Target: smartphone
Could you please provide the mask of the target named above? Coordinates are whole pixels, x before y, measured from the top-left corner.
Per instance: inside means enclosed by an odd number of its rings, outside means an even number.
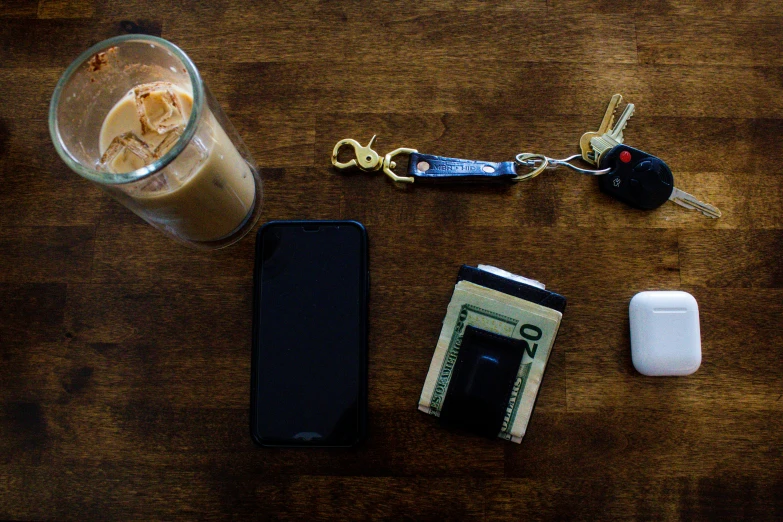
[[[366,431],[367,391],[367,361],[368,241],[365,226],[355,221],[274,221],[264,225],[258,232],[255,252],[250,429],[254,441],[263,446],[354,446],[363,439]]]

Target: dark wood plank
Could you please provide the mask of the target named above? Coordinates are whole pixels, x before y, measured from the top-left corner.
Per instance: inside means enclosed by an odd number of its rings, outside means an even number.
[[[106,284],[144,282],[213,281],[247,281],[247,274],[251,273],[253,263],[254,241],[246,240],[233,249],[210,252],[195,251],[173,241],[145,223],[138,217],[128,213],[126,209],[118,208],[119,204],[110,201],[108,205],[116,210],[122,210],[118,217],[121,223],[113,223],[108,220],[98,228],[95,240],[95,256],[93,281]]]
[[[782,45],[779,36],[780,29],[783,22],[782,11],[775,17],[757,17],[703,19],[699,17],[643,15],[636,19],[636,23],[645,30],[638,32],[639,62],[646,64],[715,64],[728,66],[771,65],[783,65],[781,58]]]
[[[3,123],[4,129],[4,139],[11,141],[11,129],[16,128],[16,124],[10,122],[18,118],[20,123],[27,121],[34,120],[39,130],[46,129],[48,114],[49,103],[57,81],[67,65],[63,63],[60,67],[11,67],[7,68],[0,66],[0,86],[4,92],[13,92],[16,96],[13,104],[9,103],[0,105],[0,119]],[[0,24],[6,24],[3,20]],[[53,148],[48,150],[54,152]]]
[[[11,400],[4,403],[5,432],[0,447],[9,457],[7,464],[18,466],[37,466],[62,460],[61,466],[68,467],[88,463],[111,465],[131,465],[164,471],[177,468],[184,472],[209,470],[214,464],[244,475],[264,477],[295,476],[352,477],[421,476],[437,480],[442,477],[503,477],[504,450],[501,441],[483,445],[469,444],[474,436],[443,429],[436,420],[412,408],[406,412],[372,408],[369,412],[368,434],[372,441],[354,449],[338,449],[306,452],[296,449],[280,449],[263,452],[248,439],[248,408],[175,408],[144,402],[107,403],[97,399],[104,389],[91,381],[100,370],[87,377],[77,372],[63,379],[63,387],[86,381],[85,388],[58,402],[48,403],[35,400]],[[114,436],[119,432],[125,436],[120,439]]]
[[[524,111],[533,122],[537,118],[549,120],[559,115],[584,114],[599,122],[609,98],[616,92],[623,92],[629,101],[636,103],[640,114],[661,116],[775,118],[783,118],[782,88],[777,81],[781,69],[775,67],[736,67],[731,69],[732,91],[724,89],[726,70],[719,66],[655,66],[616,64],[588,64],[540,63],[533,68],[515,66],[515,62],[476,56],[471,59],[439,58],[432,66],[440,72],[437,76],[413,74],[406,68],[387,62],[337,62],[324,60],[310,63],[319,75],[309,75],[301,64],[284,62],[236,65],[224,68],[224,73],[234,79],[232,97],[238,102],[256,96],[288,111],[314,106],[321,112],[437,112],[499,113],[525,100],[537,100]],[[585,78],[589,78],[590,89],[575,89]]]
[[[139,497],[144,499],[133,512],[135,517],[157,518],[162,510],[176,517],[204,516],[217,518],[226,513],[236,516],[270,519],[348,519],[371,518],[398,520],[414,513],[424,518],[442,518],[448,520],[479,520],[485,511],[484,494],[495,483],[473,478],[444,478],[434,481],[430,478],[366,477],[261,476],[257,473],[246,473],[222,466],[197,472],[147,468],[118,464],[98,466],[77,465],[66,468],[82,478],[77,484],[69,484],[65,477],[53,479],[40,473],[32,473],[24,479],[32,493],[14,490],[13,505],[20,505],[24,499],[37,504],[46,503],[48,510],[42,510],[39,505],[31,506],[30,512],[49,513],[62,516],[75,514],[83,518],[115,518],[127,513],[122,499]],[[427,491],[429,502],[421,503],[421,491]],[[6,467],[2,471],[18,472],[18,468]],[[350,492],[352,502],[345,502],[346,492]],[[160,488],[149,489],[148,484],[158,484]],[[191,484],[186,490],[180,489],[183,483]],[[14,513],[25,513],[29,510],[18,510]]]
[[[380,55],[388,65],[401,64],[401,68],[435,80],[434,70],[423,66],[444,59],[476,59],[476,50],[491,45],[491,59],[521,62],[574,62],[635,63],[637,59],[633,27],[627,17],[609,16],[576,17],[520,16],[513,12],[502,13],[489,9],[439,11],[436,16],[417,8],[386,19],[382,32],[394,37],[378,39],[379,25],[375,16],[350,16],[327,23],[316,33],[305,31],[286,20],[270,22],[266,13],[251,11],[241,18],[226,20],[221,24],[221,32],[205,46],[194,46],[197,34],[190,30],[195,20],[190,23],[168,24],[167,36],[182,46],[199,48],[195,60],[223,61],[229,51],[234,62],[301,62],[324,59],[321,49],[329,48],[335,62],[347,60],[374,63]],[[608,41],[604,48],[594,48],[593,43],[600,36]],[[416,65],[408,64],[409,57],[416,55]],[[248,24],[257,29],[248,32]],[[321,21],[323,16],[319,10],[317,16]],[[368,49],[373,52],[356,52]]]
[[[548,7],[556,13],[587,12],[597,12],[607,14],[643,15],[647,14],[672,16],[693,15],[700,19],[709,21],[726,17],[734,17],[738,18],[766,16],[783,16],[783,7],[774,0],[762,0],[754,2],[713,2],[709,0],[655,0],[647,2],[625,2],[621,0],[549,0]]]
[[[9,0],[3,4],[2,9],[0,12],[0,18],[33,18],[36,16],[39,0]]]
[[[94,227],[90,226],[56,227],[0,227],[0,263],[3,267],[0,277],[0,282],[17,283],[73,282],[89,281],[92,275]]]
[[[645,470],[647,480],[719,476],[725,474],[734,474],[761,483],[780,475],[780,463],[760,462],[753,457],[754,445],[762,445],[773,457],[780,454],[780,418],[772,419],[766,414],[739,412],[728,418],[723,411],[704,412],[697,418],[686,412],[677,412],[673,404],[668,413],[651,410],[617,412],[608,408],[589,413],[541,414],[531,426],[527,442],[536,440],[539,452],[530,451],[533,445],[509,447],[505,456],[508,475],[547,481],[550,475],[546,468],[550,466],[561,466],[569,469],[573,478],[589,474],[611,480],[631,480],[639,468]],[[740,426],[758,430],[759,437],[749,440]],[[724,459],[727,453],[733,454],[735,467],[727,467]],[[594,472],[595,462],[601,462],[601,469]],[[646,425],[649,429],[639,430],[638,425]],[[627,466],[629,461],[636,462],[634,467]]]
[[[0,204],[6,211],[0,217],[0,226],[6,227],[17,226],[93,226],[97,221],[104,195],[101,191],[69,170],[64,164],[57,167],[57,175],[49,171],[17,164],[10,169],[4,180],[5,184],[4,190],[0,195]],[[40,193],[51,194],[46,198],[39,198]],[[0,160],[0,168],[9,163]]]
[[[383,270],[373,270],[375,281],[383,285],[403,284],[413,266],[420,281],[440,282],[441,288],[452,289],[460,264],[493,263],[507,270],[545,282],[547,287],[568,297],[577,291],[583,299],[587,290],[679,285],[677,231],[621,229],[610,235],[591,230],[565,230],[549,228],[530,229],[523,223],[507,227],[468,226],[445,229],[442,222],[435,226],[400,227],[370,236],[374,246],[373,259],[381,259]],[[506,247],[511,240],[515,244],[513,249]],[[579,267],[578,272],[568,267]],[[399,248],[405,242],[407,249]]]
[[[38,18],[44,19],[49,18],[53,19],[76,18],[89,18],[93,16],[95,11],[94,0],[40,0],[37,14]]]
[[[161,24],[157,22],[144,22],[140,24],[130,21],[105,21],[93,19],[71,10],[66,3],[61,6],[54,3],[51,17],[45,14],[38,20],[18,19],[0,21],[0,44],[5,50],[2,68],[19,67],[33,71],[39,68],[54,67],[62,71],[87,48],[105,39],[122,34],[131,33],[143,33],[161,36]],[[56,30],[61,31],[56,45],[52,45],[52,41],[46,37]],[[66,16],[57,16],[64,14],[57,11],[61,7],[65,8]],[[26,38],[19,38],[20,33],[26,34]],[[53,92],[54,84],[48,90]]]
[[[277,113],[267,112],[263,115],[259,115],[250,107],[244,104],[230,105],[228,99],[217,95],[233,124],[250,150],[260,168],[306,167],[313,165],[315,153],[313,146],[315,138],[315,115],[307,112]],[[211,88],[223,90],[223,85],[213,86],[211,68],[207,67],[203,69],[205,81],[210,82]],[[265,177],[280,175],[280,172],[266,171]]]
[[[681,250],[682,278],[684,284],[712,287],[741,287],[780,288],[783,284],[783,267],[780,262],[783,249],[783,234],[778,230],[767,230],[732,232],[716,231],[705,232],[685,231],[681,233]]]
[[[776,176],[782,172],[781,167],[768,160],[780,154],[782,145],[775,138],[783,129],[783,120],[768,118],[720,118],[708,117],[656,116],[650,112],[650,106],[639,104],[624,133],[626,143],[664,158],[677,177],[683,172],[720,173],[731,176],[731,182],[742,183],[746,177],[756,179],[765,175]],[[600,103],[593,107],[599,118],[594,117],[592,125],[597,128],[602,107]],[[741,192],[731,193],[731,199],[741,197]],[[626,97],[627,101],[636,101]]]
[[[499,15],[528,14],[540,16],[546,14],[547,8],[546,0],[494,0],[490,1],[470,0],[465,1],[453,0],[391,0],[369,0],[362,3],[361,8],[350,2],[325,2],[321,0],[307,0],[292,4],[284,2],[270,2],[239,5],[229,0],[218,0],[206,3],[198,0],[185,0],[176,12],[169,11],[163,14],[173,15],[182,20],[181,25],[193,25],[200,31],[198,21],[211,20],[216,24],[230,24],[244,17],[270,23],[295,21],[332,23],[363,22],[370,20],[379,20],[383,22],[395,22],[418,16],[456,12],[470,14],[479,11],[493,12]],[[143,0],[110,0],[96,4],[96,16],[111,18],[121,18],[132,19],[150,5]]]
[[[0,168],[3,172],[3,189],[0,193],[0,206],[4,210],[0,215],[0,226],[31,226],[96,225],[103,196],[101,191],[71,171],[48,144],[51,140],[45,119],[9,118],[0,118],[0,136],[6,139],[0,141]],[[41,143],[47,143],[46,149],[42,151]],[[46,198],[41,198],[40,194],[47,194]]]
[[[64,341],[63,321],[66,297],[66,284],[20,284],[2,283],[0,287],[0,316],[4,319],[0,325],[0,344],[3,348],[3,359],[7,362],[11,356],[10,346],[25,346],[32,343]]]

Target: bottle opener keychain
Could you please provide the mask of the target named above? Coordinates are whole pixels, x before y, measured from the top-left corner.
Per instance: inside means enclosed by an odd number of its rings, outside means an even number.
[[[668,200],[712,218],[721,217],[720,210],[675,187],[672,173],[668,165],[657,157],[623,144],[623,131],[635,108],[634,104],[628,103],[614,126],[614,113],[623,96],[616,93],[610,101],[598,131],[585,133],[580,140],[581,153],[562,159],[554,159],[542,154],[522,153],[516,155],[514,160],[497,163],[444,157],[420,153],[413,148],[398,148],[382,157],[372,149],[376,135],[364,146],[352,139],[344,139],[337,142],[332,152],[332,164],[340,170],[355,167],[366,172],[382,171],[398,184],[421,182],[492,182],[503,181],[514,182],[530,180],[546,170],[563,166],[582,174],[597,176],[601,190],[614,198],[639,209],[651,210],[659,207]],[[401,176],[393,172],[397,165],[393,158],[401,154],[409,154],[408,176]],[[345,162],[339,161],[337,155],[344,146],[352,147],[357,158]],[[571,163],[580,158],[599,168],[587,170]],[[523,174],[517,174],[517,166],[533,170]]]

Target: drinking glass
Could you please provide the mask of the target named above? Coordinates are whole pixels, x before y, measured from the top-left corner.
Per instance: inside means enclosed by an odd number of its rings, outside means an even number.
[[[262,181],[256,164],[243,142],[203,81],[195,65],[181,49],[166,40],[148,35],[125,35],[103,41],[83,53],[68,67],[56,86],[50,105],[49,124],[51,136],[58,154],[73,171],[94,183],[146,221],[171,237],[191,247],[205,249],[221,248],[238,241],[253,227],[259,217],[262,199]],[[135,115],[141,120],[135,124],[141,129],[142,137],[129,132],[117,137],[110,144],[104,126],[111,131],[114,117]],[[128,159],[135,170],[112,169],[112,153]],[[167,143],[168,149],[158,146],[159,154],[143,137],[148,134]],[[177,115],[181,111],[180,124],[171,130],[159,123],[173,121]],[[127,110],[135,105],[135,112],[121,111],[122,102]],[[189,117],[183,106],[191,104]],[[167,111],[159,121],[161,107]]]

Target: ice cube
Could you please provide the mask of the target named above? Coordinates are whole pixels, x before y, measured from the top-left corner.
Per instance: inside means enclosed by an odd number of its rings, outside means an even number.
[[[158,174],[144,180],[135,188],[135,190],[142,193],[147,192],[152,192],[168,190],[170,188],[168,180],[165,175]]]
[[[153,153],[147,144],[132,132],[128,132],[117,136],[113,139],[109,146],[100,158],[100,167],[110,172],[119,173],[123,173],[130,172],[149,164],[155,159]]]
[[[184,125],[181,125],[165,133],[163,140],[158,144],[154,151],[155,158],[158,159],[162,157],[177,141],[184,131]]]
[[[167,172],[175,176],[177,180],[183,182],[193,174],[205,161],[208,157],[209,151],[200,138],[196,135],[184,148],[175,161],[167,166]]]
[[[173,89],[173,85],[168,82],[158,81],[137,86],[133,89],[137,111],[142,127],[142,133],[153,132],[164,134],[185,123],[185,119],[181,103]]]

